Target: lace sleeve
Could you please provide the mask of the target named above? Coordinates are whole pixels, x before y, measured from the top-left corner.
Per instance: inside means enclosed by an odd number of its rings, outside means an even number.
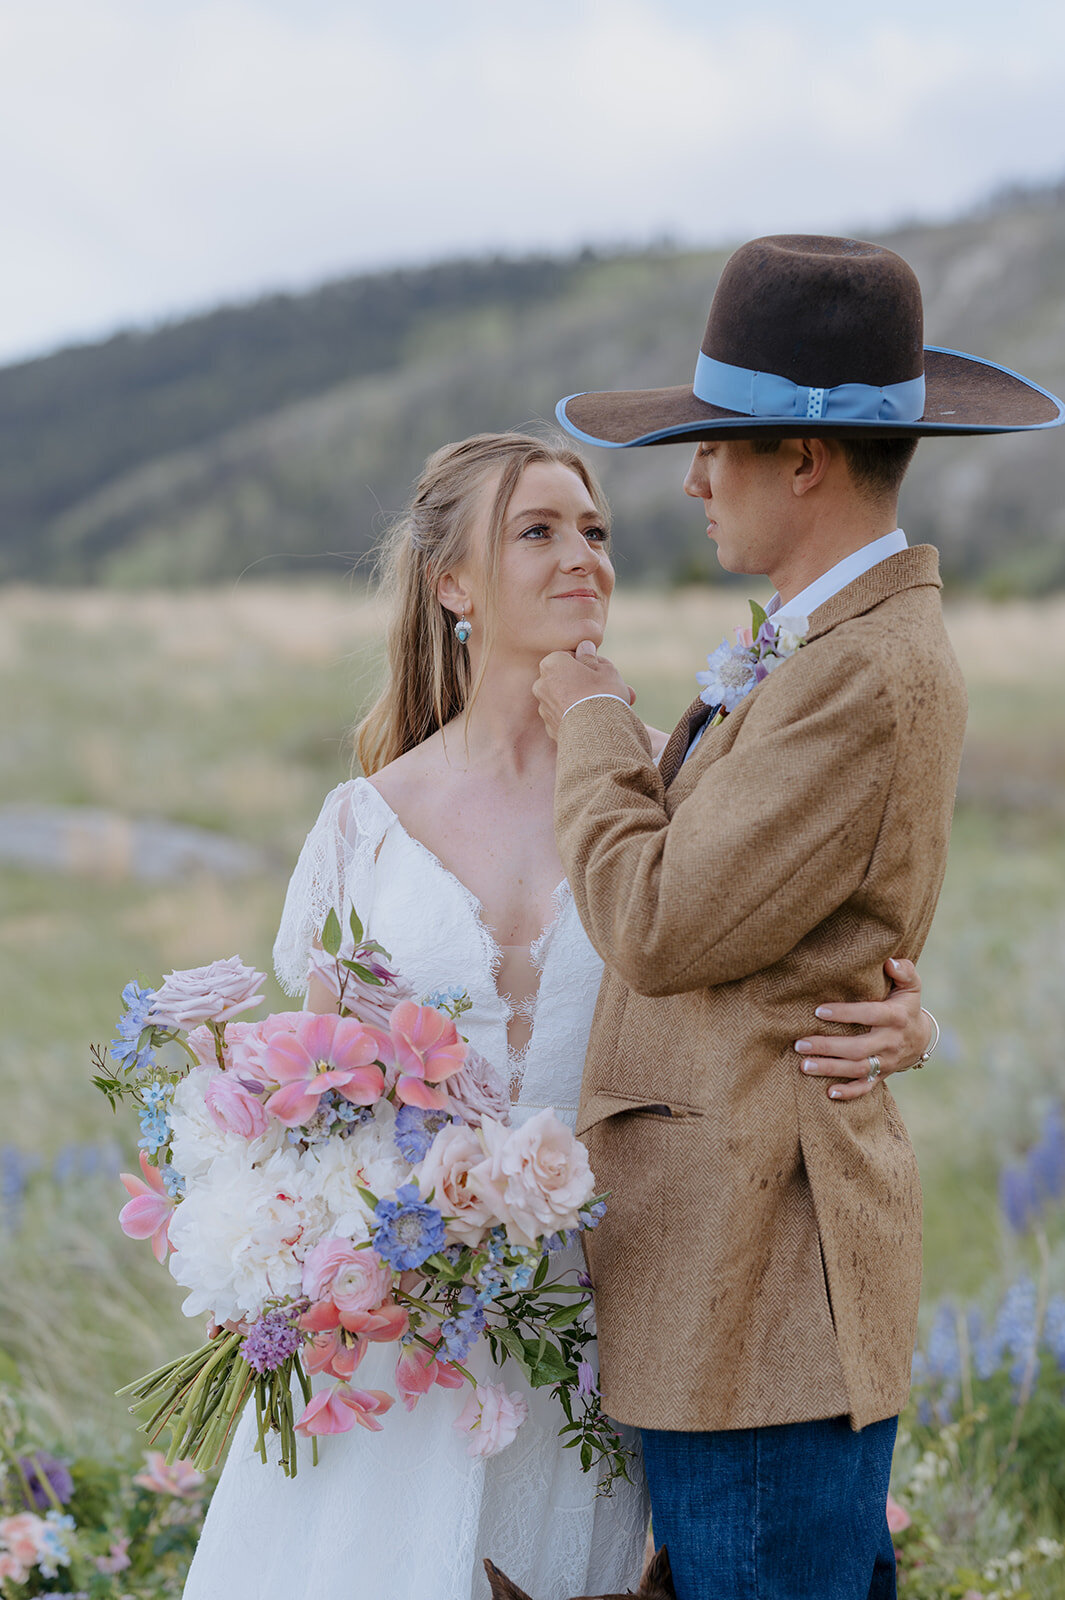
[[[366,866],[371,870],[378,839],[366,826],[367,819],[361,815],[359,788],[364,779],[342,784],[327,797],[317,820],[307,837],[289,883],[273,954],[275,970],[279,982],[288,995],[298,996],[306,990],[308,956],[331,908],[335,909],[343,924],[349,905],[359,897],[359,871]]]

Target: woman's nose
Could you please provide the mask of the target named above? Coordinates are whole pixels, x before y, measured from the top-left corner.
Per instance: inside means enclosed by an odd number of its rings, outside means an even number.
[[[567,570],[591,570],[599,561],[599,551],[590,544],[583,534],[575,530],[573,535],[567,536],[561,555],[561,565]]]

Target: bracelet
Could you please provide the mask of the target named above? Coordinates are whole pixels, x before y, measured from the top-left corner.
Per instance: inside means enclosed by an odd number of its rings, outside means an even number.
[[[939,1042],[940,1036],[939,1024],[933,1014],[922,1006],[920,1011],[929,1018],[934,1030],[934,1036],[931,1043],[925,1051],[912,1065],[911,1070],[921,1069],[929,1061]]]

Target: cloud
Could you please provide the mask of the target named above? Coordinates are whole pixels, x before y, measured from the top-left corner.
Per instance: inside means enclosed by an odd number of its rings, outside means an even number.
[[[839,3],[733,8],[675,0],[543,0],[531,11],[475,0],[449,9],[414,0],[401,7],[321,0],[61,0],[0,9],[0,146],[7,151],[5,293],[0,299],[0,356],[114,325],[366,267],[467,252],[644,240],[665,232],[687,241],[720,241],[766,231],[875,227],[901,216],[949,212],[1012,176],[1049,177],[1065,172],[1065,136],[1057,77],[1065,27],[1055,8],[1015,1],[1008,31],[948,4],[930,18],[908,3],[886,12]]]

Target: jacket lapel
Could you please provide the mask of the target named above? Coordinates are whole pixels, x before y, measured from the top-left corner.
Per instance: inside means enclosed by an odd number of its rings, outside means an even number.
[[[659,772],[664,785],[668,787],[682,766],[692,739],[700,727],[719,708],[708,706],[697,697],[673,730],[659,760]]]

